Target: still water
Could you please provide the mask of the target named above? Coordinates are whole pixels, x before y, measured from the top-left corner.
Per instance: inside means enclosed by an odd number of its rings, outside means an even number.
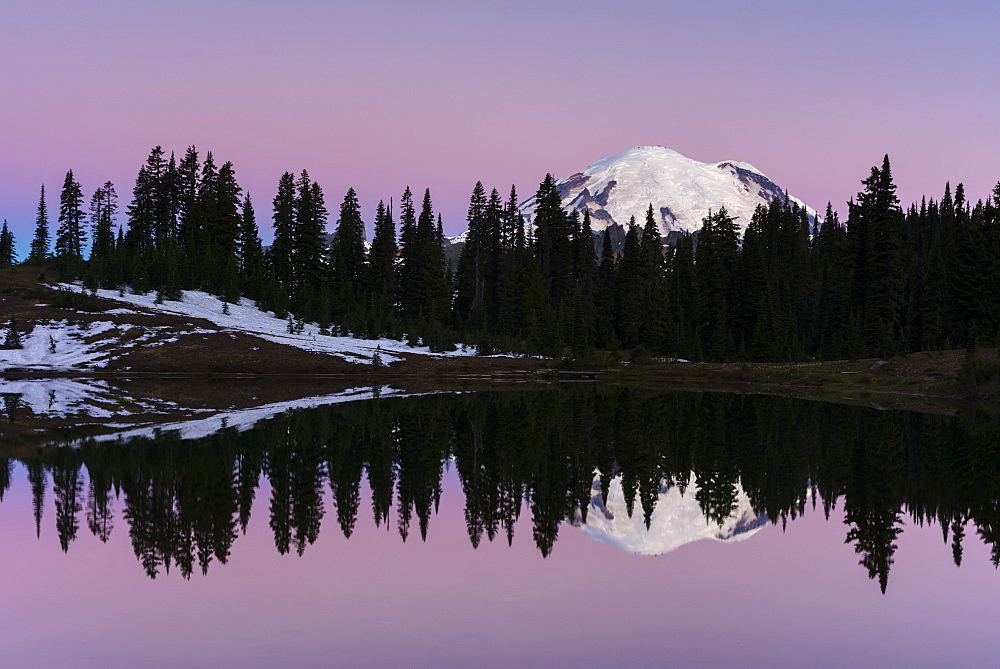
[[[174,430],[117,439],[75,441],[0,462],[0,569],[5,576],[0,614],[0,663],[4,666],[499,666],[503,665],[788,666],[996,666],[1000,643],[1000,421],[979,411],[942,416],[755,396],[663,392],[653,389],[580,386],[568,389],[372,399],[293,410],[214,432]]]

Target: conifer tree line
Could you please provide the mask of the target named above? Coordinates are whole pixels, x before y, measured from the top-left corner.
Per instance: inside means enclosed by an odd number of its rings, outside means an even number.
[[[50,239],[47,203],[43,186],[27,262],[52,261],[64,278],[83,278],[85,286],[156,293],[159,300],[179,299],[181,289],[205,289],[231,304],[244,295],[289,322],[317,322],[322,333],[402,338],[443,351],[465,341],[482,353],[505,352],[586,358],[594,351],[630,350],[635,360],[650,355],[709,361],[789,361],[867,357],[996,342],[1000,324],[1000,183],[985,202],[970,203],[962,185],[902,210],[887,157],[864,181],[843,222],[829,203],[821,224],[786,196],[756,209],[741,238],[737,222],[723,207],[706,217],[700,230],[665,247],[650,206],[643,221],[630,220],[620,249],[613,246],[610,233],[594,234],[589,213],[564,210],[555,179],[548,174],[537,189],[533,226],[525,226],[514,187],[506,198],[477,182],[469,199],[467,240],[456,262],[446,260],[441,216],[435,213],[429,189],[419,198],[407,188],[397,202],[378,202],[370,248],[356,192],[349,188],[332,220],[322,187],[305,172],[281,174],[271,209],[275,241],[264,252],[250,195],[238,185],[234,166],[190,147],[179,161],[156,146],[141,167],[121,225],[116,187],[108,181],[93,193],[86,213],[81,186],[68,171],[60,195],[56,234]],[[0,267],[15,264],[13,237],[5,226],[0,235]],[[88,234],[91,253],[83,258]]]

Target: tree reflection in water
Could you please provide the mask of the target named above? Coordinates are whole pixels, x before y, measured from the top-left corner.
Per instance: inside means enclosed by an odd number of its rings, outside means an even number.
[[[318,538],[329,498],[342,534],[350,539],[361,512],[363,479],[367,481],[374,524],[388,527],[393,510],[400,539],[426,538],[441,499],[443,470],[453,460],[465,499],[465,519],[472,548],[501,537],[511,544],[521,510],[530,511],[533,541],[544,557],[553,551],[563,522],[585,523],[592,508],[604,509],[612,486],[619,486],[628,518],[638,513],[647,531],[665,491],[693,497],[707,525],[733,525],[743,499],[757,518],[783,526],[817,504],[828,518],[840,506],[847,535],[868,574],[885,591],[905,515],[916,524],[938,523],[959,566],[968,525],[991,550],[994,567],[1000,562],[1000,421],[972,410],[956,417],[871,409],[763,396],[664,392],[650,389],[587,386],[545,391],[387,398],[292,411],[263,421],[243,433],[229,427],[207,437],[185,440],[176,433],[112,442],[85,441],[77,448],[46,448],[25,462],[39,535],[49,482],[55,499],[55,526],[64,552],[79,534],[81,511],[89,531],[106,543],[114,528],[118,505],[137,557],[150,578],[174,568],[189,579],[196,565],[204,575],[214,561],[226,564],[237,536],[245,532],[262,477],[269,483],[268,520],[278,552],[302,554]],[[13,462],[0,459],[0,501],[11,484]]]

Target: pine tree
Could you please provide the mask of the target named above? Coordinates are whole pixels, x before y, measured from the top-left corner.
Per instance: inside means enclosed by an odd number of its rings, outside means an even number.
[[[847,228],[855,263],[852,297],[860,312],[860,327],[867,348],[881,355],[889,355],[894,352],[901,337],[902,320],[900,316],[903,292],[902,257],[901,253],[902,217],[892,178],[888,156],[885,156],[881,169],[872,166],[870,177],[863,181],[864,190],[858,194],[856,203],[851,202]]]
[[[54,257],[59,265],[61,271],[72,277],[78,276],[83,260],[84,227],[83,196],[80,185],[74,178],[72,169],[66,175],[63,188],[60,196],[59,225],[55,242]]]
[[[192,145],[186,151],[176,170],[175,186],[178,222],[178,238],[181,246],[192,250],[196,248],[201,237],[203,225],[198,208],[198,198],[201,167],[198,153],[196,147]]]
[[[369,256],[368,284],[371,297],[373,315],[376,321],[376,333],[386,333],[395,316],[396,284],[396,259],[397,255],[396,232],[391,210],[380,200],[376,212],[373,238]]]
[[[737,282],[736,269],[739,263],[739,240],[735,221],[723,207],[717,212],[709,214],[698,233],[698,240],[695,269],[700,305],[698,320],[704,339],[702,343],[706,348],[711,347],[711,336],[721,328],[729,330],[730,323],[718,323],[719,317],[724,314],[728,317],[728,309],[722,309],[723,299],[727,303],[733,299]]]
[[[8,328],[4,340],[3,348],[8,349],[23,349],[22,337],[17,328],[16,319],[12,317],[9,322]]]
[[[15,242],[13,235],[8,228],[6,219],[4,219],[2,230],[0,230],[0,269],[12,267],[16,263]]]
[[[339,319],[348,318],[353,321],[362,303],[365,265],[365,230],[356,193],[353,188],[349,188],[342,202],[331,252],[332,265],[331,270],[331,279],[334,304]]]
[[[465,244],[457,265],[455,286],[456,294],[455,302],[456,322],[461,323],[469,319],[472,314],[476,312],[476,322],[471,329],[480,330],[484,325],[485,316],[484,311],[486,259],[492,234],[487,216],[487,198],[482,182],[478,181],[475,186],[470,201],[467,217],[468,228]]]
[[[40,263],[45,261],[49,256],[49,235],[47,206],[45,200],[45,188],[42,184],[36,219],[36,226],[27,261],[34,263]]]
[[[615,334],[615,315],[617,311],[616,300],[617,291],[615,281],[616,274],[615,267],[615,258],[612,245],[610,231],[606,229],[602,235],[602,247],[600,263],[597,269],[594,297],[595,309],[595,323],[594,327],[595,345],[606,350],[611,348],[612,340],[617,341]]]
[[[421,287],[420,283],[421,249],[418,240],[416,214],[410,188],[406,186],[400,202],[400,241],[401,247],[399,293],[400,310],[412,331],[412,324],[419,316],[421,305]]]
[[[268,253],[268,267],[276,281],[290,291],[292,283],[295,248],[294,240],[296,233],[295,208],[296,204],[294,176],[289,172],[284,172],[279,180],[277,193],[273,201],[273,223],[274,239]]]
[[[622,252],[616,267],[615,283],[617,288],[616,299],[617,310],[615,316],[616,325],[615,329],[621,345],[628,350],[640,344],[642,311],[644,303],[644,292],[641,251],[638,226],[633,216],[631,217]]]
[[[294,262],[292,269],[293,280],[296,290],[306,287],[310,291],[318,290],[325,273],[324,262],[325,249],[322,236],[326,226],[328,214],[325,204],[322,190],[318,183],[312,182],[307,171],[303,170],[295,185],[296,195],[294,203],[295,219],[292,240],[292,255]]]
[[[253,299],[258,300],[263,297],[265,286],[263,249],[249,191],[245,196],[241,206],[239,245],[239,269],[244,292]]]
[[[117,196],[113,183],[109,181],[95,191],[90,201],[90,222],[92,229],[92,241],[90,257],[91,261],[107,258],[114,249],[114,235],[113,228],[118,206]]]
[[[665,308],[667,301],[667,295],[665,287],[665,262],[661,237],[654,216],[652,204],[647,209],[640,245],[641,309],[640,314],[641,331],[640,340],[650,351],[665,351]]]
[[[173,236],[175,223],[173,207],[175,199],[171,193],[172,181],[162,147],[156,146],[151,151],[145,163],[140,169],[133,191],[133,199],[127,210],[129,218],[129,228],[126,238],[129,246],[140,251],[147,250]]]
[[[550,306],[557,311],[566,303],[571,293],[573,276],[571,239],[572,235],[572,228],[570,219],[562,208],[560,195],[555,180],[551,174],[547,174],[536,194],[536,207],[533,221],[536,227],[535,238],[535,247],[545,281]]]
[[[209,242],[212,246],[215,254],[221,259],[236,258],[239,251],[242,201],[241,199],[242,189],[236,181],[235,170],[232,162],[226,161],[219,170],[216,193],[215,212],[213,219],[214,228],[209,231]]]

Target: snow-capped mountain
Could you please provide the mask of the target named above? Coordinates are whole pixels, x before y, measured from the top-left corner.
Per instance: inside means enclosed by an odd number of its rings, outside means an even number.
[[[677,486],[662,486],[651,517],[650,528],[646,528],[640,503],[636,499],[632,517],[628,516],[620,475],[610,482],[607,503],[603,502],[599,477],[595,477],[586,523],[578,516],[574,524],[581,528],[583,532],[595,540],[612,545],[629,553],[644,555],[657,555],[672,551],[686,544],[707,539],[724,542],[740,541],[749,538],[768,522],[767,517],[755,515],[746,493],[738,485],[735,509],[721,525],[706,519],[695,496],[698,490],[696,479],[693,474],[683,496]]]
[[[580,172],[559,180],[557,184],[564,207],[582,212],[587,208],[591,213],[593,230],[598,232],[615,223],[626,227],[632,215],[641,226],[651,203],[661,232],[665,236],[672,231],[694,232],[701,227],[703,217],[723,207],[736,218],[741,231],[747,226],[758,203],[768,205],[775,197],[784,197],[784,190],[749,163],[732,161],[701,163],[662,146],[639,146],[612,157],[601,159]],[[536,200],[532,197],[520,205],[527,222],[531,224]],[[817,216],[814,208],[806,207],[811,218]],[[795,197],[789,197],[801,207],[807,206]]]

